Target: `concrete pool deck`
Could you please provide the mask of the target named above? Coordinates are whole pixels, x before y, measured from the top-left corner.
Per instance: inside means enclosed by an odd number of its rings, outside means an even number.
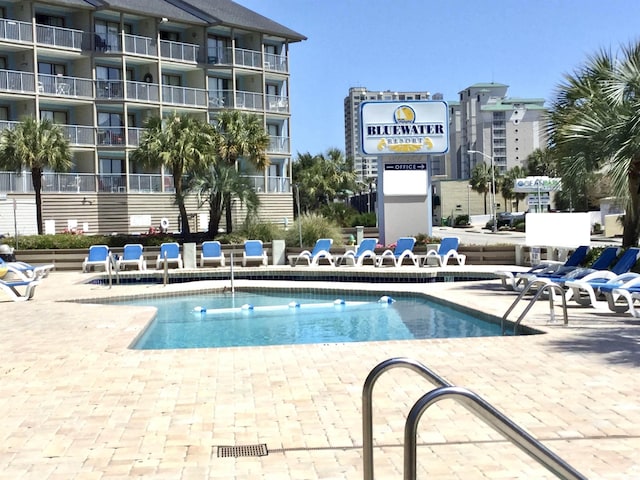
[[[0,411],[0,479],[118,479],[142,477],[156,479],[362,479],[362,384],[373,367],[391,357],[408,357],[421,362],[452,383],[478,393],[588,478],[625,479],[640,478],[640,321],[629,316],[576,307],[569,308],[569,327],[548,323],[548,302],[538,302],[523,323],[544,329],[546,335],[241,348],[136,351],[127,348],[153,315],[152,308],[70,303],[63,300],[135,294],[152,295],[189,290],[194,284],[103,286],[82,283],[92,275],[54,272],[38,286],[33,301],[16,303],[0,296],[3,319],[0,325],[1,372]],[[556,478],[454,401],[447,400],[429,408],[420,421],[418,440],[418,478],[453,479]],[[376,479],[401,479],[403,472],[404,421],[413,403],[434,386],[412,372],[395,368],[378,379],[373,396]],[[501,289],[499,280],[452,283],[408,284],[297,282],[298,288],[420,292],[501,317],[516,295]],[[261,457],[218,458],[218,447],[266,444],[269,454]],[[220,288],[229,282],[206,281],[198,288]],[[496,270],[504,267],[465,267],[465,271]],[[272,281],[268,285],[288,287],[292,282]],[[242,280],[236,286],[252,286],[252,281]]]

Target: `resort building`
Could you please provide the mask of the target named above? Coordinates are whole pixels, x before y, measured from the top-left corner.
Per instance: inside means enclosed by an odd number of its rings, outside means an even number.
[[[0,129],[12,128],[24,117],[48,118],[62,126],[74,153],[71,173],[46,173],[43,179],[43,215],[47,232],[59,232],[71,227],[87,229],[90,233],[139,232],[158,225],[163,217],[169,220],[171,231],[179,228],[178,211],[174,204],[172,172],[145,169],[129,160],[131,153],[139,144],[146,118],[178,112],[211,121],[223,110],[234,109],[259,115],[271,139],[268,153],[271,164],[263,171],[254,171],[240,160],[239,170],[251,179],[261,201],[260,218],[280,223],[293,219],[291,186],[289,45],[304,40],[304,36],[229,0],[0,0]],[[13,199],[19,207],[20,233],[31,233],[33,194],[30,173],[0,172],[0,199]],[[208,206],[198,207],[195,197],[186,199],[191,231],[206,231]],[[242,222],[241,205],[234,205],[234,215]]]

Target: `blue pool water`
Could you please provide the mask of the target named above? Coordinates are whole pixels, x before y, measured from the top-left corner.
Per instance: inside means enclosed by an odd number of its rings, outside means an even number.
[[[151,298],[119,302],[118,304],[156,306],[159,313],[132,348],[139,349],[163,349],[331,343],[416,339],[492,336],[501,336],[500,325],[485,321],[417,296],[396,296],[393,303],[380,302],[380,295],[342,295],[330,294],[314,294],[306,292],[268,293],[241,292],[158,298]]]

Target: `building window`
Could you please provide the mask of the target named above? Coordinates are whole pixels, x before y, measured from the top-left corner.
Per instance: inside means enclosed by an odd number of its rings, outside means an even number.
[[[68,124],[67,117],[67,112],[63,111],[41,110],[40,115],[40,119],[43,120],[47,119],[52,121],[54,123],[64,125]]]
[[[38,70],[39,74],[52,75],[66,75],[66,69],[65,65],[61,64],[55,64],[42,62],[38,62]]]
[[[181,78],[179,75],[175,75],[163,74],[162,77],[162,81],[163,85],[176,86],[181,86]]]
[[[51,26],[56,27],[65,27],[65,21],[64,17],[56,16],[41,14],[36,14],[35,19],[36,17],[36,24]]]
[[[162,40],[175,42],[179,42],[180,40],[180,34],[179,32],[171,31],[160,31],[160,39]]]
[[[230,63],[228,56],[228,48],[230,43],[230,39],[225,37],[210,36],[207,40],[207,63],[212,64],[226,63]]]

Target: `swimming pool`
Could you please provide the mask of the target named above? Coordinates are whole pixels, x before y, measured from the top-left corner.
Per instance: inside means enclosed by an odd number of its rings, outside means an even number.
[[[500,324],[483,320],[450,307],[444,306],[417,295],[396,295],[391,303],[379,294],[359,294],[311,293],[307,291],[285,292],[258,292],[239,291],[234,293],[216,293],[131,300],[123,301],[117,304],[153,306],[158,307],[158,314],[131,348],[138,349],[168,349],[332,343],[490,336],[501,336]]]

